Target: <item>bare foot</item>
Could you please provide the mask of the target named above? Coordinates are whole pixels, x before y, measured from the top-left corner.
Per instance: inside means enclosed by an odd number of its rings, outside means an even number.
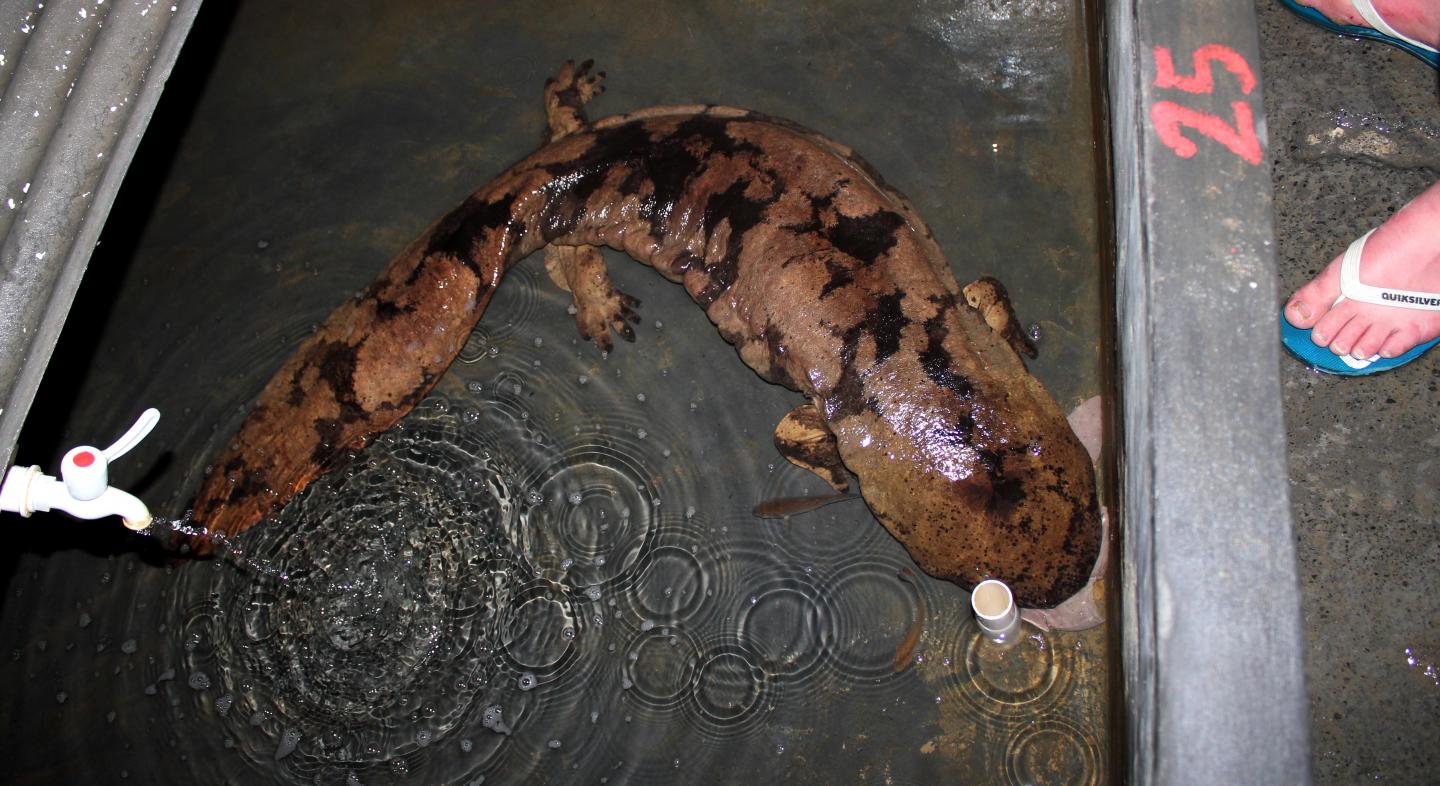
[[[1335,305],[1340,292],[1340,259],[1338,255],[1317,277],[1296,291],[1285,306],[1285,318],[1298,329],[1312,328],[1311,340],[1336,354],[1365,359],[1378,355],[1393,359],[1421,343],[1440,336],[1440,311],[1368,304],[1347,299]],[[1440,182],[1427,189],[1383,224],[1370,237],[1364,247],[1360,268],[1361,283],[1398,289],[1440,293]]]
[[[1433,48],[1440,47],[1440,4],[1431,0],[1372,0],[1373,7],[1382,19],[1398,32]],[[1315,9],[1332,21],[1342,24],[1365,27],[1372,27],[1355,8],[1351,0],[1296,0],[1301,4]]]

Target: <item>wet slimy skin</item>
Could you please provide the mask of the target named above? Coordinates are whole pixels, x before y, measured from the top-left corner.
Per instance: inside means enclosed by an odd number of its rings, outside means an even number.
[[[825,428],[871,510],[927,573],[969,588],[989,577],[1006,581],[1022,606],[1051,607],[1083,588],[1100,549],[1100,528],[1092,465],[1059,408],[986,314],[968,304],[928,229],[906,201],[848,149],[803,128],[748,111],[716,106],[660,107],[585,124],[579,108],[597,90],[595,77],[568,66],[549,87],[553,141],[482,187],[403,250],[361,294],[341,305],[272,378],[197,495],[193,516],[210,531],[234,535],[256,524],[321,474],[337,467],[422,399],[458,354],[509,265],[546,246],[549,272],[575,295],[581,332],[607,346],[611,329],[626,337],[636,302],[611,288],[595,246],[617,248],[681,285],[762,378],[801,391]],[[570,126],[557,129],[556,116],[573,117]]]

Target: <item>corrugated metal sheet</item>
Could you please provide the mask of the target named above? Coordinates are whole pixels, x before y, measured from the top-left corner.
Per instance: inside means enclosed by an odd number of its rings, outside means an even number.
[[[193,0],[0,0],[0,193],[0,421],[0,468],[9,466],[14,445],[69,312],[70,305],[117,192],[201,3]]]

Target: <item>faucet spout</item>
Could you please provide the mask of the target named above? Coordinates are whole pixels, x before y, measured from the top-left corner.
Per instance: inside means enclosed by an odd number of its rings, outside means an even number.
[[[78,500],[70,494],[65,483],[51,476],[42,474],[38,466],[11,468],[5,478],[3,493],[0,493],[0,508],[18,513],[27,517],[36,511],[47,512],[57,509],[83,519],[96,519],[111,515],[120,515],[125,526],[131,530],[142,531],[149,526],[153,518],[146,505],[133,495],[113,487],[108,487],[94,499]]]
[[[63,482],[41,477],[48,489],[41,494],[55,494],[47,500],[51,509],[58,509],[82,519],[97,519],[112,515],[120,516],[125,526],[132,530],[141,531],[149,526],[153,518],[146,505],[133,495],[112,486],[107,488],[99,497],[89,500],[77,500],[69,495]]]

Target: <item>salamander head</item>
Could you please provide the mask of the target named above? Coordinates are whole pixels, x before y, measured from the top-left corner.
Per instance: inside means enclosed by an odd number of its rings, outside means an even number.
[[[831,423],[844,463],[859,477],[861,492],[873,512],[928,574],[952,581],[967,589],[990,577],[1009,584],[1020,606],[1049,609],[1084,588],[1100,551],[1101,529],[1091,460],[1052,401],[1047,409],[1009,411],[1002,416],[971,401],[932,396],[922,407],[908,408],[903,390],[875,403],[871,410]]]

